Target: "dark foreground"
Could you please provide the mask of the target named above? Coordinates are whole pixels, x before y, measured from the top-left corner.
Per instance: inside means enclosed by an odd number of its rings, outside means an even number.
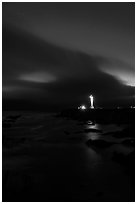
[[[55,202],[60,201],[69,202],[74,201],[102,202],[130,202],[135,200],[135,139],[135,126],[134,109],[123,109],[119,110],[94,110],[83,112],[76,110],[69,110],[65,111],[60,114],[49,114],[34,112],[3,112],[3,164],[3,170],[2,197],[2,201],[21,202],[25,201],[38,202],[42,201],[45,202],[51,201]]]

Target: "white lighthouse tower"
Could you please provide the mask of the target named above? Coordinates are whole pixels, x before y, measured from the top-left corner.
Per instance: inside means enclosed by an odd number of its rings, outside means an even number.
[[[91,105],[90,108],[93,109],[94,109],[93,101],[94,99],[92,95],[89,96]]]

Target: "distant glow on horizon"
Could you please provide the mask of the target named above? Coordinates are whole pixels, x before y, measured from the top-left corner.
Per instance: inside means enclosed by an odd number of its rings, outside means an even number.
[[[130,69],[130,68],[126,70],[125,69],[121,70],[120,67],[115,68],[114,66],[113,69],[109,67],[106,66],[105,68],[103,67],[100,69],[104,72],[112,76],[114,76],[114,77],[125,85],[129,86],[133,86],[134,88],[135,84],[135,75],[134,70]]]

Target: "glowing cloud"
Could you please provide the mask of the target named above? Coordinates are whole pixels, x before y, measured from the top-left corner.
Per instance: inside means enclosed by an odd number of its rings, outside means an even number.
[[[121,82],[126,85],[131,86],[135,86],[135,75],[134,71],[135,73],[134,67],[132,67],[128,64],[125,63],[125,62],[118,60],[112,60],[112,63],[111,61],[104,64],[100,65],[101,70],[106,73],[110,75],[115,77],[116,78]]]
[[[19,77],[19,79],[26,81],[40,83],[49,83],[55,81],[56,81],[56,77],[48,73],[44,72],[31,72],[33,73],[24,74]]]

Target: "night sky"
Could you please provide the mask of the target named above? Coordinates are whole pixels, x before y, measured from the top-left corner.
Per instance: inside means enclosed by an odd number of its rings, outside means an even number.
[[[2,3],[3,19],[2,40],[3,54],[2,58],[3,82],[3,109],[24,109],[29,110],[33,109],[54,110],[58,110],[66,108],[73,108],[83,104],[90,106],[88,97],[91,93],[94,97],[96,106],[105,107],[127,106],[134,105],[134,74],[135,70],[134,53],[135,18],[134,3],[49,3]]]

